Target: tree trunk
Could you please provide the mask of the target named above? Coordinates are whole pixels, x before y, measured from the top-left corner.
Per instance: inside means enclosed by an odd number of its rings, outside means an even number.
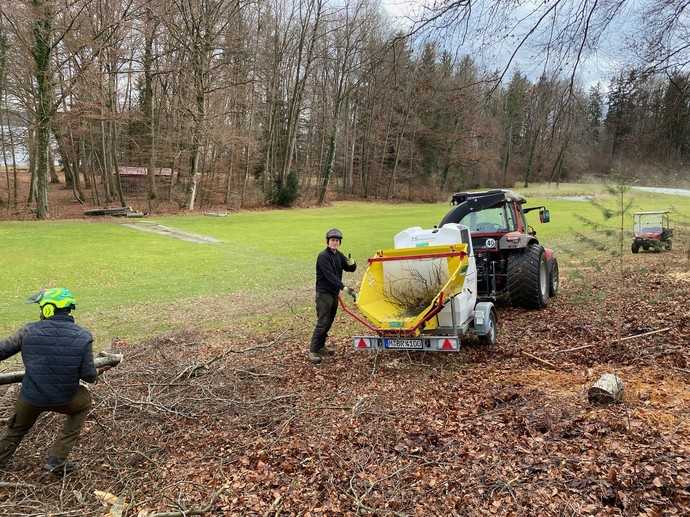
[[[38,124],[36,142],[37,153],[36,176],[36,215],[37,219],[46,219],[48,216],[48,157],[49,135],[49,128],[46,119],[41,119]]]
[[[4,119],[0,112],[0,147],[2,147],[2,153],[6,179],[7,189],[7,206],[8,211],[12,203],[12,192],[11,187],[9,170],[6,150],[5,139],[5,130]]]
[[[511,159],[512,141],[513,126],[511,122],[508,129],[506,141],[506,150],[504,158],[503,168],[502,175],[502,184],[504,188],[508,188],[507,180],[507,176]]]
[[[530,145],[529,156],[524,178],[524,188],[528,188],[534,160],[534,155],[538,140],[540,132],[540,130],[537,130],[533,140]]]
[[[100,159],[98,153],[95,154],[100,166],[103,178],[104,190],[104,201],[109,204],[112,200],[112,168],[110,167],[109,154],[109,149],[106,140],[106,125],[104,119],[102,118],[100,122],[101,136],[101,152]],[[101,112],[102,117],[106,116],[103,110]]]
[[[8,122],[8,131],[10,143],[10,151],[12,159],[13,175],[13,192],[14,208],[16,208],[18,203],[18,178],[16,162],[16,157],[15,159],[16,151],[14,141],[13,132],[11,127]]]
[[[121,207],[126,207],[126,200],[124,196],[119,168],[119,162],[117,154],[117,146],[119,139],[117,135],[117,129],[114,121],[111,121],[110,126],[111,158],[113,166],[114,174],[113,178],[116,191]]]
[[[157,24],[154,20],[153,13],[148,5],[145,10],[145,32],[143,68],[144,76],[144,83],[142,105],[149,146],[149,161],[147,171],[147,198],[149,211],[152,211],[154,202],[158,197],[155,173],[156,152],[155,131],[155,112],[153,100],[153,77],[152,73],[153,59],[153,45]]]
[[[59,184],[60,182],[59,177],[56,170],[54,162],[54,156],[49,146],[47,154],[48,156],[48,166],[50,182],[52,184]]]
[[[228,170],[226,176],[226,181],[224,195],[224,205],[227,206],[230,198],[231,180],[233,170],[234,162],[234,152],[231,146],[229,152],[229,159]]]
[[[329,137],[327,154],[324,168],[323,177],[320,187],[318,200],[318,204],[321,205],[324,203],[330,178],[333,172],[336,149],[336,143],[338,135],[338,124],[336,119],[336,122]]]
[[[123,358],[123,355],[104,352],[100,352],[94,359],[94,366],[98,369],[108,367],[114,367],[120,364]],[[22,381],[25,374],[24,370],[19,371],[0,373],[0,385],[18,383]]]

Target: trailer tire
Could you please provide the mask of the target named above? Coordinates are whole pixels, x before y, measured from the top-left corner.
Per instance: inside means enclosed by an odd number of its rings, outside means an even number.
[[[489,331],[484,335],[479,335],[478,338],[481,345],[489,346],[493,346],[496,344],[497,334],[497,320],[496,315],[493,309],[489,313]]]
[[[521,252],[509,255],[507,267],[507,283],[510,300],[513,306],[531,309],[537,309],[545,307],[548,303],[549,297],[549,274],[543,246],[534,243],[529,245]]]
[[[549,279],[549,295],[551,299],[556,296],[558,292],[560,284],[558,263],[556,258],[554,258],[552,263],[550,276]]]

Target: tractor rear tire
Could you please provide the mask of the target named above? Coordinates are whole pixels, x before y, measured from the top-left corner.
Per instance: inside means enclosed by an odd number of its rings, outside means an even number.
[[[522,251],[509,255],[507,269],[507,283],[510,301],[513,306],[531,309],[537,309],[545,307],[548,303],[549,297],[549,278],[548,267],[542,246],[537,244],[531,244]]]
[[[559,271],[557,259],[553,257],[553,263],[551,269],[551,273],[549,277],[549,297],[552,298],[556,296],[558,292],[560,284],[559,277]]]
[[[637,254],[639,251],[640,247],[638,243],[637,242],[633,242],[631,246],[631,250],[633,254]]]
[[[669,240],[665,242],[665,248],[667,251],[671,251],[672,249],[672,242],[673,241]]]

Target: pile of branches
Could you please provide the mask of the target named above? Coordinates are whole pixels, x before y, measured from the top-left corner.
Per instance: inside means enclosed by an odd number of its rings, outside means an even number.
[[[414,317],[430,305],[448,279],[447,269],[443,261],[434,260],[428,269],[418,269],[410,265],[404,268],[402,275],[387,282],[384,288],[384,298],[398,308],[397,317]]]
[[[282,337],[243,348],[210,351],[204,343],[192,334],[176,334],[133,347],[121,341],[113,352],[125,355],[125,364],[106,373],[91,390],[93,406],[79,444],[70,458],[78,462],[78,470],[62,479],[42,470],[48,445],[59,431],[63,416],[49,413],[39,420],[10,463],[0,483],[0,505],[3,515],[101,515],[105,506],[110,515],[135,515],[149,517],[171,517],[202,514],[213,511],[226,495],[228,485],[217,480],[228,478],[224,468],[232,468],[232,458],[226,466],[221,460],[211,473],[215,481],[211,484],[204,471],[209,465],[198,465],[198,451],[204,450],[204,435],[219,418],[250,428],[262,428],[294,409],[295,396],[291,394],[276,394],[276,384],[282,384],[281,373],[238,367],[237,355],[252,357],[270,350]],[[18,385],[0,386],[0,420],[7,420],[12,414]],[[187,457],[194,457],[188,465],[178,466]]]

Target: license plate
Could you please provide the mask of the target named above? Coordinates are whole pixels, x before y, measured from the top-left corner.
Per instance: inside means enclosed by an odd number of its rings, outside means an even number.
[[[408,349],[419,350],[423,349],[423,341],[419,339],[384,339],[384,347],[388,349]]]

